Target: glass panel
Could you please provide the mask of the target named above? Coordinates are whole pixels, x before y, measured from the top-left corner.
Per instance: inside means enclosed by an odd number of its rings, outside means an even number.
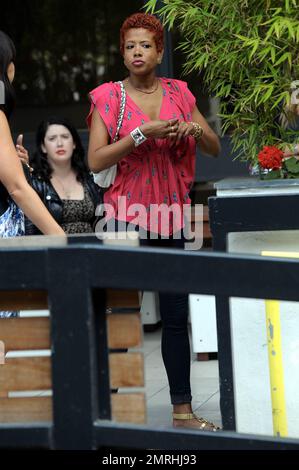
[[[100,83],[109,80],[117,80],[123,77],[124,73],[123,61],[119,53],[119,29],[124,19],[133,12],[140,10],[143,4],[142,0],[124,0],[120,2],[114,2],[87,0],[83,2],[79,0],[28,0],[23,2],[11,1],[1,13],[1,28],[13,38],[17,51],[15,86],[18,100],[18,108],[15,114],[13,124],[17,131],[34,131],[41,118],[54,112],[71,118],[75,125],[80,128],[85,127],[85,119],[88,108],[87,93]]]

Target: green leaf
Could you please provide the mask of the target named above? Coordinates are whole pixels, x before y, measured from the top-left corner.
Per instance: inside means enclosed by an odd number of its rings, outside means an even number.
[[[299,76],[299,58],[298,54],[299,34],[299,15],[298,0],[217,0],[167,0],[159,1],[149,0],[146,7],[151,6],[153,12],[162,14],[163,23],[175,31],[175,40],[179,42],[179,49],[184,58],[184,74],[195,72],[194,84],[197,80],[197,75],[201,72],[201,83],[207,94],[220,97],[222,128],[230,132],[235,153],[244,160],[256,160],[258,151],[266,144],[284,147],[291,138],[277,119],[290,99],[289,84]]]
[[[268,173],[263,175],[262,178],[262,179],[267,180],[281,179],[282,177],[281,171],[279,170],[273,170],[269,172]]]
[[[280,38],[281,32],[280,25],[278,21],[274,23],[274,28],[277,38]]]
[[[287,52],[283,54],[282,55],[275,64],[276,67],[283,62],[287,60],[288,60],[290,65],[291,65],[291,53],[289,52]]]
[[[287,21],[286,24],[289,34],[290,37],[295,40],[295,29],[294,29],[292,24],[291,21]]]
[[[299,161],[294,157],[293,157],[286,159],[284,162],[285,167],[287,168],[288,172],[295,174],[299,174]]]
[[[276,109],[277,107],[286,101],[286,97],[290,94],[287,92],[282,92],[278,97],[273,103],[271,109],[272,110]]]
[[[259,41],[258,39],[254,41],[252,50],[249,56],[249,60],[251,60],[257,49],[259,45]]]

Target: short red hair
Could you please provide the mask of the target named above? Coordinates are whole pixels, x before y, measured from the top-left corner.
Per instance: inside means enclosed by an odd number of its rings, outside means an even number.
[[[126,32],[131,29],[136,28],[142,28],[154,33],[154,38],[156,45],[157,51],[160,52],[163,50],[164,44],[164,32],[163,27],[159,19],[153,15],[145,13],[135,13],[127,18],[122,25],[120,32],[120,50],[123,55],[124,51],[124,40]]]

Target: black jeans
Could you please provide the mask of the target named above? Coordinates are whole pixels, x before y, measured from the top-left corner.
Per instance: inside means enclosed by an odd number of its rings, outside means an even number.
[[[188,327],[188,294],[159,293],[160,308],[160,312],[162,324],[162,342],[161,344],[162,356],[168,379],[170,390],[171,404],[191,403],[192,398],[190,384],[190,361],[191,363]],[[183,237],[183,231],[180,239],[175,239],[171,237],[167,239],[160,236],[156,239],[151,239],[149,232],[142,232],[140,240],[140,245],[145,246],[183,249],[185,241]],[[114,220],[112,226],[115,231],[121,231],[126,230],[128,223]],[[106,228],[109,232],[109,221]]]

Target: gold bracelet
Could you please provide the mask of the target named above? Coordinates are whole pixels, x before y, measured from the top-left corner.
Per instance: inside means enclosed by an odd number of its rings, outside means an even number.
[[[196,122],[189,122],[191,123],[194,129],[194,133],[192,135],[195,139],[197,143],[202,137],[203,133],[204,132],[202,127]]]

